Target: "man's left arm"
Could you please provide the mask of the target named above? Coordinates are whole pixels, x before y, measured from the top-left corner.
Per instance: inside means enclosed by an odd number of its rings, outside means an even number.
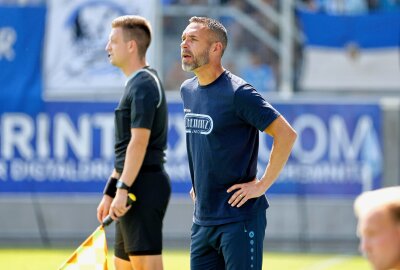
[[[286,120],[283,116],[279,116],[263,131],[273,137],[273,143],[268,164],[264,173],[261,179],[255,179],[251,182],[240,184],[235,184],[226,191],[229,193],[235,190],[228,202],[233,207],[240,207],[250,199],[259,197],[265,194],[265,193],[278,177],[288,159],[297,136],[295,131]]]
[[[150,136],[150,130],[145,128],[131,128],[131,138],[127,148],[124,165],[124,168],[119,180],[123,182],[128,186],[132,186],[138,174],[143,162],[148,144]],[[127,198],[128,190],[118,188],[116,194],[116,195],[111,205],[110,211],[110,215],[114,220],[122,216],[129,210],[130,206],[127,208]]]

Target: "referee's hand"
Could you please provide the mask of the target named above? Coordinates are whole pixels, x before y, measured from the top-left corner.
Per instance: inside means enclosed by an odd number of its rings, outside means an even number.
[[[123,189],[117,189],[116,195],[113,201],[112,201],[109,214],[113,220],[117,220],[118,218],[123,216],[131,207],[132,206],[127,204],[128,196],[128,191]]]
[[[107,195],[103,195],[103,197],[97,208],[97,218],[100,223],[102,223],[104,219],[109,213],[110,208],[113,198]]]

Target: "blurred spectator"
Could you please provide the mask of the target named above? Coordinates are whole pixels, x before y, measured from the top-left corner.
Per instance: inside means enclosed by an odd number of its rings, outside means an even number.
[[[21,5],[19,6],[28,5],[41,5],[46,3],[46,0],[0,0],[0,5]]]
[[[364,193],[357,198],[354,204],[355,213],[358,218],[358,234],[361,240],[360,249],[372,265],[374,269],[379,270],[400,269],[400,186],[384,188]]]
[[[240,73],[240,76],[254,87],[260,94],[264,94],[271,91],[275,90],[276,86],[275,78],[274,73],[271,67],[267,63],[263,62],[259,54],[252,52],[250,55],[250,62],[248,66],[243,67]]]
[[[182,70],[181,64],[181,60],[180,59],[173,62],[174,63],[168,65],[169,67],[166,72],[165,78],[164,81],[166,90],[179,90],[182,83],[184,81],[190,77],[191,73],[186,72]]]
[[[208,4],[209,1],[207,0],[162,0],[162,3],[165,5],[173,4],[182,5],[204,5]]]
[[[245,29],[241,22],[230,16],[222,16],[220,19],[227,28],[230,42],[225,53],[224,67],[228,69],[232,72],[240,75],[250,83],[261,93],[265,93],[269,91],[275,90],[278,74],[274,72],[277,65],[278,56],[274,53],[254,35]],[[184,26],[181,26],[182,22],[187,23],[187,17],[172,16],[168,17],[164,16],[164,28],[163,46],[168,49],[168,54],[164,54],[164,65],[163,70],[165,86],[167,90],[174,90],[179,89],[180,83],[187,78],[187,73],[182,72],[180,60],[177,61],[178,52],[173,49],[177,42],[176,36],[180,37],[181,32]],[[184,5],[210,5],[219,4],[235,8],[246,14],[274,37],[278,37],[279,33],[279,29],[276,24],[272,22],[260,11],[246,1],[242,0],[220,0],[216,1],[204,0],[162,0],[165,5],[173,4]],[[279,0],[261,0],[266,4],[270,5],[273,9],[279,9]],[[249,51],[252,52],[249,56]]]
[[[340,15],[353,15],[367,13],[368,11],[368,6],[366,0],[322,0],[321,5],[322,9],[329,14]]]
[[[313,0],[301,0],[303,1],[299,1],[298,4],[299,8],[304,9],[315,12],[320,10],[320,8],[319,1]]]
[[[179,1],[177,0],[162,0],[162,4],[165,5],[177,4]]]
[[[395,10],[400,8],[400,0],[380,0],[379,3],[379,9],[384,10]]]
[[[385,11],[398,10],[400,7],[400,0],[368,0],[368,5],[370,10],[373,11],[381,11],[379,10]]]
[[[305,9],[309,11],[316,12],[325,12],[329,14],[338,15],[353,15],[364,14],[370,11],[383,11],[400,10],[400,0],[301,0],[297,2],[297,7],[301,9]]]

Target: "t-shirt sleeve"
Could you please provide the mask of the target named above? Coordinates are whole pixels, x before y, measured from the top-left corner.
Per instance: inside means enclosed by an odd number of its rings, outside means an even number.
[[[146,80],[146,83],[140,83],[136,85],[132,92],[131,113],[131,128],[144,128],[151,129],[157,108],[159,97],[158,91],[156,83],[152,83]]]
[[[234,101],[236,112],[243,120],[257,128],[258,130],[263,131],[281,114],[267,102],[254,88],[249,85],[245,85],[239,89],[235,92]]]

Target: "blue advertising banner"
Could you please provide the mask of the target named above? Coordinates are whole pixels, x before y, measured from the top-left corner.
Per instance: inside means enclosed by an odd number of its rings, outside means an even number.
[[[113,168],[114,130],[113,113],[116,103],[58,102],[45,103],[44,111],[35,115],[7,112],[0,115],[0,192],[101,192],[107,179]],[[288,104],[274,103],[274,105],[296,129],[298,137],[291,156],[280,177],[267,194],[354,196],[365,190],[380,187],[382,176],[382,153],[381,112],[378,104],[306,103],[292,103]],[[185,138],[184,119],[182,103],[169,103],[169,132],[166,170],[170,175],[174,195],[187,195],[191,187],[191,183],[187,160]],[[269,156],[272,142],[269,136],[262,134],[260,138],[259,165],[259,176],[264,172]]]
[[[34,115],[30,115],[23,113],[2,113],[0,120],[0,192],[100,192],[113,169],[114,129],[113,111],[117,104],[111,103],[64,103],[52,102],[44,104],[44,111]]]
[[[298,139],[295,145],[291,156],[280,177],[267,193],[272,194],[305,195],[357,195],[363,190],[367,190],[381,186],[382,174],[382,154],[381,113],[378,104],[343,104],[297,103],[284,104],[274,103],[274,107],[278,109],[293,126],[298,134]],[[168,165],[175,193],[187,193],[191,186],[186,154],[185,137],[182,108],[182,104],[170,104],[170,124]],[[271,137],[265,134],[261,134],[259,152],[258,177],[262,176],[268,161],[272,142]]]
[[[39,7],[0,7],[0,100],[6,100],[6,102],[1,102],[0,111],[15,111],[34,112],[40,110],[42,105],[42,101],[41,97],[42,93],[42,50],[44,37],[46,9],[43,5]]]
[[[294,147],[293,152],[279,179],[267,193],[309,195],[358,195],[361,191],[374,189],[381,186],[383,165],[381,122],[381,111],[378,104],[365,104],[306,103],[302,104],[279,104],[275,106],[292,125],[299,135]],[[259,158],[259,162],[263,171],[267,162],[270,140],[266,139],[266,145],[261,144]]]

